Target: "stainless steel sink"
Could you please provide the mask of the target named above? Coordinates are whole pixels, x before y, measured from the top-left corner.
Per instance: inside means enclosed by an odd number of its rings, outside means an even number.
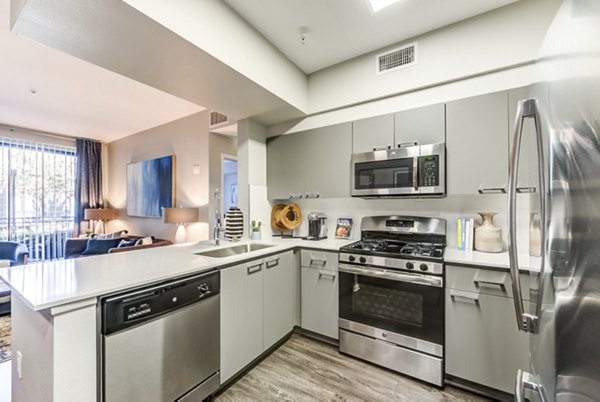
[[[275,245],[269,244],[242,244],[233,246],[201,252],[195,253],[198,255],[210,257],[219,258],[229,257],[242,254],[264,249],[276,246]]]

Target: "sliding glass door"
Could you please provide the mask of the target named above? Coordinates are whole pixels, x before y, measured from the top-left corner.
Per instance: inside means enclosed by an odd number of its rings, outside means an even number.
[[[63,257],[65,240],[72,235],[74,218],[74,197],[76,154],[75,148],[11,139],[0,139],[0,240],[17,241],[23,243],[30,249],[30,260],[49,260]]]

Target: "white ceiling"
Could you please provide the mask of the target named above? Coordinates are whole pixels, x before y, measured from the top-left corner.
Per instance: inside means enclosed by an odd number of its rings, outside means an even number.
[[[480,14],[517,1],[513,0],[402,0],[373,15],[366,0],[224,0],[238,13],[307,74],[361,55]],[[300,38],[300,31],[303,26],[306,30],[306,42],[302,44]]]
[[[9,31],[9,14],[10,0],[0,0],[0,123],[71,136],[92,138],[107,142],[169,122],[203,110],[202,107],[138,82],[19,36]],[[35,95],[30,94],[30,89],[37,91]]]

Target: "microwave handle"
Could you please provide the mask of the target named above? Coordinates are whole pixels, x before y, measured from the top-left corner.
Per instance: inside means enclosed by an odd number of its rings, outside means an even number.
[[[418,179],[418,156],[414,156],[413,159],[413,178],[412,176],[413,186],[416,191],[417,190],[419,186]]]

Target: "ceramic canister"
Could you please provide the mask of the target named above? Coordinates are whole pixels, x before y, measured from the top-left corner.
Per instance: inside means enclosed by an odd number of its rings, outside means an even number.
[[[498,213],[492,212],[478,212],[483,221],[482,225],[475,229],[475,250],[485,252],[497,253],[503,251],[502,229],[497,227],[493,223],[493,217]]]
[[[225,226],[225,237],[230,241],[239,241],[243,234],[244,228],[243,218],[243,214],[241,210],[237,207],[230,207],[225,216],[226,223]]]

